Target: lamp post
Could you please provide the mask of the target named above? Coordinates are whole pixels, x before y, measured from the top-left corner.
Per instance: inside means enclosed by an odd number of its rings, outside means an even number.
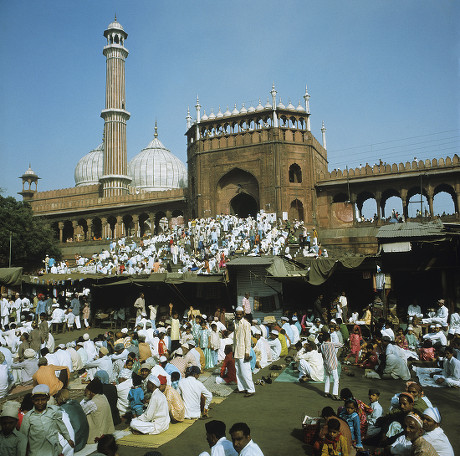
[[[9,239],[9,267],[11,267],[12,248],[12,233],[10,230]]]

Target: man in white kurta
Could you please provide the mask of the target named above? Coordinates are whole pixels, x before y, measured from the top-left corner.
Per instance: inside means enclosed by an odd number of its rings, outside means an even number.
[[[314,381],[324,381],[324,366],[322,354],[315,349],[308,343],[303,346],[303,348],[297,353],[296,358],[299,362],[299,380],[303,380],[310,379]]]
[[[163,393],[159,390],[160,384],[159,378],[151,375],[147,378],[147,390],[152,393],[148,406],[144,413],[138,417],[132,419],[130,426],[133,430],[145,434],[159,434],[165,431],[169,428],[170,420],[168,405],[167,400]]]
[[[118,384],[116,385],[117,395],[117,408],[121,416],[125,415],[130,408],[128,396],[130,390],[133,385],[132,378],[132,372],[128,369],[124,368],[126,369],[122,369],[118,376]]]
[[[281,343],[278,337],[279,333],[277,330],[272,330],[270,333],[270,337],[267,342],[270,348],[272,357],[272,361],[276,361],[279,360],[281,352],[282,346],[281,348]]]
[[[439,456],[454,456],[453,448],[443,430],[440,426],[441,418],[439,411],[436,407],[429,407],[423,413],[423,428],[425,431],[423,438],[432,445]]]
[[[185,418],[190,419],[201,418],[201,395],[205,396],[205,401],[203,414],[205,417],[212,399],[212,394],[197,378],[200,374],[200,369],[194,365],[187,368],[186,373],[187,377],[180,380],[178,384],[178,390],[182,397],[185,407]]]
[[[246,392],[245,397],[252,397],[255,393],[254,383],[252,379],[252,372],[250,362],[251,340],[251,324],[243,317],[244,311],[242,307],[237,307],[235,315],[235,328],[234,335],[233,354],[235,361],[236,373],[238,390],[241,392]]]

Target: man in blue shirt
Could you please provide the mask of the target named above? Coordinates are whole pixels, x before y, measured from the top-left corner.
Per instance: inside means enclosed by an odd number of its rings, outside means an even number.
[[[79,294],[75,292],[74,297],[71,301],[70,306],[72,310],[72,312],[75,316],[75,324],[77,329],[81,329],[80,314],[80,301],[78,295]]]

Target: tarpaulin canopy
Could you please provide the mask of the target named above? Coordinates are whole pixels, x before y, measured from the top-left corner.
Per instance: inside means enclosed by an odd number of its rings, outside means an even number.
[[[0,285],[7,286],[17,286],[21,284],[22,280],[22,276],[23,268],[21,267],[16,267],[12,268],[0,268]]]

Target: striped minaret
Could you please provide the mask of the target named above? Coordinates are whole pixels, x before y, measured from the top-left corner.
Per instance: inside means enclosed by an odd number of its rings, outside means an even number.
[[[130,118],[130,114],[125,108],[125,60],[128,55],[128,51],[123,45],[128,35],[116,18],[103,33],[107,40],[107,45],[103,48],[103,53],[106,58],[106,94],[105,109],[101,112],[101,116],[104,120],[104,134],[105,138],[104,145],[103,175],[100,179],[103,185],[103,196],[108,197],[128,194],[128,185],[132,179],[127,175],[127,157],[126,122]]]

